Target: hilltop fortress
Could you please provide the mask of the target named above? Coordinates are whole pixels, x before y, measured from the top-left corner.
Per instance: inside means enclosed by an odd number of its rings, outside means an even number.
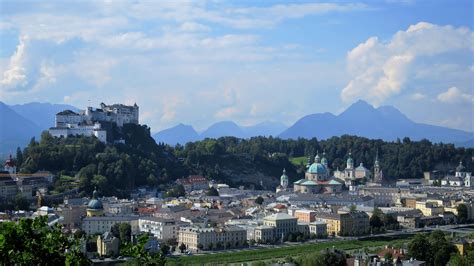
[[[65,110],[56,114],[55,121],[55,127],[50,128],[49,133],[54,137],[83,136],[96,136],[100,141],[105,143],[111,140],[107,138],[107,124],[113,124],[120,128],[125,124],[139,124],[139,107],[135,104],[131,106],[120,104],[107,105],[101,102],[100,108],[87,107],[87,110],[82,110],[78,113],[71,110]]]

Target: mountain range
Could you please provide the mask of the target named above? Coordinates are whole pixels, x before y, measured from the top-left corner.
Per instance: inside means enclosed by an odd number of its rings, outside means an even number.
[[[474,147],[474,133],[460,130],[414,122],[393,106],[383,106],[376,108],[364,101],[358,100],[338,116],[331,113],[320,113],[308,115],[303,117],[287,128],[281,123],[267,122],[247,127],[240,126],[230,121],[219,122],[212,125],[200,134],[191,126],[182,124],[159,132],[153,135],[156,141],[174,145],[178,143],[183,144],[187,142],[207,138],[215,138],[225,136],[232,136],[243,138],[261,135],[279,137],[285,139],[310,138],[326,139],[333,136],[354,135],[375,139],[380,139],[391,141],[408,137],[413,140],[427,139],[434,142],[454,143],[459,146]]]
[[[186,142],[195,141],[207,138],[218,138],[224,136],[232,136],[240,138],[248,138],[256,136],[279,136],[277,135],[287,128],[283,123],[266,121],[252,126],[240,126],[231,121],[222,121],[214,124],[199,134],[191,125],[178,124],[177,126],[160,131],[152,136],[157,142],[161,142],[172,145],[179,144],[185,144]]]
[[[455,129],[418,123],[411,120],[393,106],[384,106],[376,108],[363,101],[357,101],[339,115],[328,113],[320,113],[304,116],[289,127],[279,122],[264,122],[250,126],[241,126],[231,121],[224,121],[216,123],[199,133],[191,125],[178,124],[177,126],[160,131],[153,135],[156,141],[174,145],[178,143],[183,144],[190,141],[195,141],[207,138],[216,138],[224,136],[233,136],[241,138],[249,138],[255,136],[271,136],[285,139],[310,138],[326,139],[335,136],[340,136],[345,134],[361,136],[374,139],[380,139],[391,141],[408,137],[413,140],[419,140],[425,138],[433,142],[453,143],[458,146],[474,147],[474,133]],[[0,101],[0,158],[11,152],[15,152],[17,147],[24,147],[32,137],[38,138],[42,131],[54,125],[55,114],[66,109],[78,111],[76,107],[69,105],[34,102],[20,105],[8,105]]]

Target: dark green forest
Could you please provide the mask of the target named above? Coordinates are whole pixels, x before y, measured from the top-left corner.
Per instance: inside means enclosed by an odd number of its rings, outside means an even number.
[[[47,132],[43,133],[39,141],[32,139],[28,146],[23,150],[18,149],[16,159],[22,173],[31,173],[41,170],[48,170],[59,176],[75,177],[82,192],[90,193],[95,185],[106,194],[115,194],[146,185],[155,186],[164,189],[176,179],[191,174],[199,174],[211,179],[227,182],[231,185],[248,185],[253,182],[258,187],[258,180],[237,179],[238,176],[250,176],[258,174],[268,176],[277,182],[284,167],[292,181],[303,177],[304,165],[295,166],[288,160],[292,157],[313,156],[318,152],[325,152],[331,168],[344,169],[348,153],[351,152],[356,166],[361,163],[371,170],[377,151],[385,177],[393,181],[399,178],[421,178],[424,171],[437,170],[447,173],[455,168],[461,160],[470,172],[473,168],[472,156],[474,149],[456,148],[451,144],[436,144],[426,140],[412,141],[408,138],[391,142],[352,136],[333,137],[326,140],[308,139],[286,140],[269,137],[256,137],[249,139],[240,139],[233,137],[224,137],[217,139],[208,139],[174,147],[155,142],[150,135],[150,129],[146,126],[128,125],[124,126],[119,135],[127,144],[104,144],[92,137],[53,138]]]

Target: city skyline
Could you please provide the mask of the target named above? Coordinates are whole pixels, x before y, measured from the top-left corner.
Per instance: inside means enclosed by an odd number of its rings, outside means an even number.
[[[306,114],[328,112],[339,113],[361,98],[376,106],[394,105],[414,121],[473,131],[473,59],[472,3],[465,1],[452,5],[447,1],[334,2],[221,2],[165,1],[158,5],[147,2],[78,1],[66,6],[59,2],[1,1],[2,15],[0,26],[0,100],[12,104],[34,101],[71,104],[77,107],[96,106],[101,102],[121,102],[140,105],[142,121],[157,131],[181,123],[190,124],[202,129],[217,121],[230,120],[245,125],[266,121],[281,121],[288,126]]]

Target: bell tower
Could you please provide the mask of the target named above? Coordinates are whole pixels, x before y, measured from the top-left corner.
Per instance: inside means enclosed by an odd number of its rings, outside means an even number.
[[[376,156],[374,164],[374,176],[373,181],[376,183],[382,183],[382,172],[380,166],[378,151],[378,149],[377,148]]]

